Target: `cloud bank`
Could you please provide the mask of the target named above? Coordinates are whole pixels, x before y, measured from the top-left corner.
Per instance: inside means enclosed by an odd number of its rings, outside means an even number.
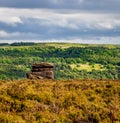
[[[32,40],[49,41],[47,40],[56,41],[63,41],[63,40],[76,42],[83,43],[87,41],[87,43],[95,42],[96,43],[107,43],[120,44],[120,13],[119,15],[120,9],[119,10],[120,1],[118,0],[105,0],[101,1],[91,0],[68,0],[60,0],[62,1],[54,0],[35,0],[37,1],[29,0],[20,1],[18,0],[1,0],[0,3],[0,42],[4,42],[6,40]]]

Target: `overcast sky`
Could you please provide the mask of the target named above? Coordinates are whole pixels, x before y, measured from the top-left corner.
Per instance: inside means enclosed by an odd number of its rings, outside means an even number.
[[[55,41],[64,42],[87,43],[91,43],[120,44],[120,0],[0,0],[0,43],[20,41]]]

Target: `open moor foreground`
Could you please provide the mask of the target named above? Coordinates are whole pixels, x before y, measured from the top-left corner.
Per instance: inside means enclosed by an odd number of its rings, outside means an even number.
[[[26,80],[11,81],[7,82],[2,80],[0,82],[0,122],[5,123],[29,123],[84,123],[120,123],[120,81],[118,80],[62,80],[61,81],[55,80],[30,80],[24,79]]]

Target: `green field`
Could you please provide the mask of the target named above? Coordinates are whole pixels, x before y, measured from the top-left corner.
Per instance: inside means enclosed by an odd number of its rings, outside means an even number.
[[[69,65],[73,68],[71,69],[83,70],[87,70],[85,71],[89,72],[93,70],[98,70],[103,71],[107,69],[102,65],[100,64],[89,65],[91,64],[87,63],[85,64],[79,64],[75,65],[77,64],[73,64]]]

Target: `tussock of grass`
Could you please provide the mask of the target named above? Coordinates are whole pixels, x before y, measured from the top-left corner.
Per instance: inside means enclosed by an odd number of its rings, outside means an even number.
[[[21,80],[17,81],[11,81],[7,82],[3,81],[0,81],[0,122],[7,123],[7,122],[14,123],[12,122],[23,123],[29,123],[27,122],[36,123],[107,123],[114,122],[119,123],[120,121],[120,85],[119,81],[101,80],[102,81],[92,80],[70,80],[66,81],[62,80],[63,81],[45,80]]]

